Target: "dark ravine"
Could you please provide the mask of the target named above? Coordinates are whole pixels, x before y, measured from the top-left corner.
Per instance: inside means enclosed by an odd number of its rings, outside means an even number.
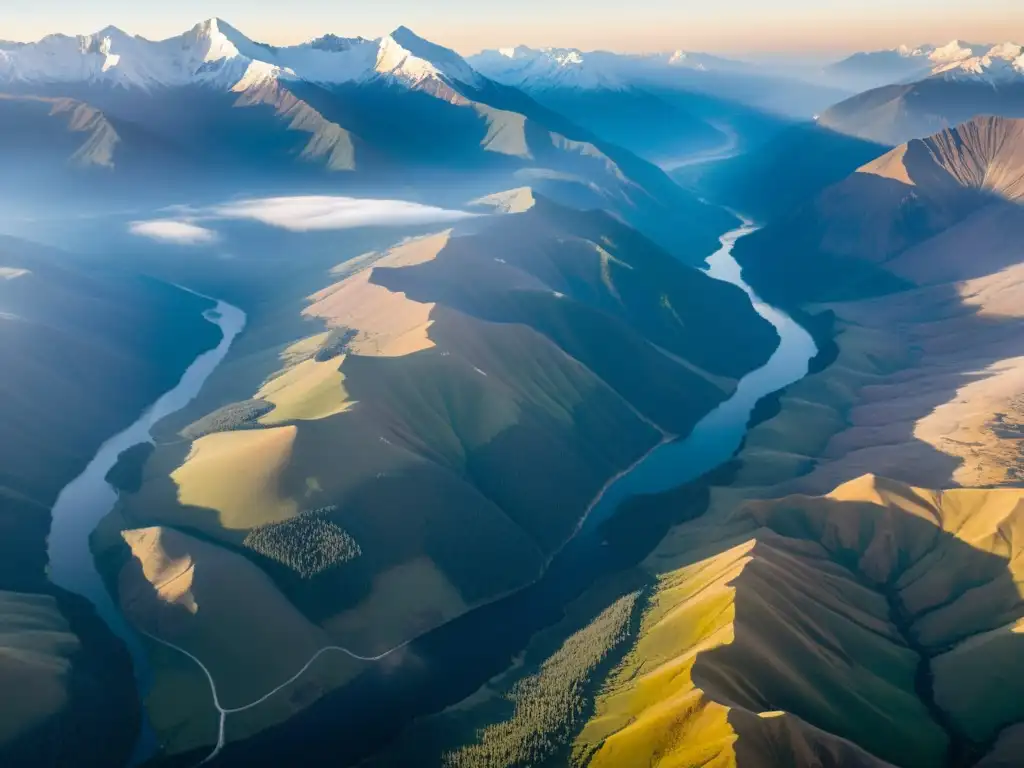
[[[786,314],[762,303],[742,281],[738,265],[730,256],[735,241],[754,230],[747,224],[721,237],[722,247],[709,261],[709,275],[744,287],[758,312],[776,327],[783,341],[767,365],[745,376],[734,395],[705,417],[684,440],[662,445],[628,474],[615,481],[575,537],[559,552],[542,578],[528,588],[465,615],[411,643],[403,654],[384,665],[372,665],[347,687],[328,694],[299,715],[246,740],[225,745],[212,762],[221,765],[280,765],[295,757],[295,745],[301,744],[307,765],[340,765],[356,763],[384,746],[411,720],[439,711],[473,693],[484,681],[502,672],[537,632],[560,621],[565,607],[603,576],[635,565],[674,521],[664,519],[643,539],[649,546],[606,537],[610,529],[602,523],[612,520],[621,503],[628,498],[684,486],[729,461],[742,442],[753,409],[762,398],[804,376],[818,349],[811,335]],[[198,751],[159,761],[159,765],[195,765],[208,757],[209,751]]]
[[[985,752],[984,748],[969,741],[949,715],[937,703],[934,692],[934,678],[928,652],[917,639],[913,630],[911,617],[893,584],[885,584],[881,589],[889,608],[890,619],[906,644],[918,656],[918,664],[915,673],[915,692],[932,718],[949,737],[949,747],[946,765],[950,768],[970,768]]]

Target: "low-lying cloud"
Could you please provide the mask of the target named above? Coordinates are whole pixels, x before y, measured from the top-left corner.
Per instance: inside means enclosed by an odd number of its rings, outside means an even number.
[[[198,245],[209,244],[217,241],[218,237],[217,232],[186,221],[169,219],[138,221],[132,222],[129,226],[129,230],[132,234],[149,238],[158,241],[186,245]]]
[[[247,220],[295,232],[322,231],[374,226],[412,226],[454,222],[483,215],[400,200],[355,198],[336,196],[288,196],[238,200],[202,209],[180,206],[163,209],[168,218],[131,222],[128,229],[132,234],[164,242],[186,245],[204,245],[220,241],[217,231],[198,224],[230,220]]]
[[[331,196],[296,196],[243,200],[218,206],[210,210],[210,214],[213,218],[254,220],[267,225],[295,231],[331,230],[368,226],[398,226],[452,222],[475,216],[475,214],[398,200],[366,199]]]

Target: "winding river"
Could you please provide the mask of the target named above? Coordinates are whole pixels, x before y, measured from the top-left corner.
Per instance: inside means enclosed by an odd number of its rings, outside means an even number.
[[[745,436],[750,415],[759,400],[802,378],[807,374],[809,362],[817,352],[816,344],[809,333],[784,312],[763,302],[743,280],[740,266],[732,256],[733,247],[739,239],[757,230],[749,221],[720,237],[721,248],[707,259],[706,273],[713,278],[736,285],[748,294],[755,311],[774,326],[780,337],[780,345],[765,365],[743,377],[732,396],[704,417],[684,439],[663,444],[609,487],[589,515],[587,525],[592,526],[608,518],[624,500],[631,496],[663,492],[687,483],[728,461],[740,446]]]
[[[736,285],[746,291],[756,311],[776,328],[781,343],[765,365],[743,377],[733,395],[702,419],[685,438],[658,446],[641,461],[606,487],[577,533],[556,556],[541,579],[530,587],[465,615],[393,652],[385,663],[368,663],[365,672],[344,688],[323,697],[297,717],[244,741],[217,746],[217,765],[291,765],[299,751],[307,765],[343,765],[356,762],[384,744],[412,719],[440,711],[470,695],[489,679],[507,669],[512,659],[524,649],[535,633],[561,620],[565,606],[604,576],[635,565],[667,530],[670,520],[643,541],[624,542],[603,536],[601,523],[609,518],[624,500],[634,495],[656,493],[684,485],[728,461],[742,444],[753,409],[759,400],[804,377],[818,348],[809,333],[785,313],[763,302],[743,280],[739,266],[731,254],[736,241],[756,230],[749,221],[720,237],[721,248],[707,259],[707,275]],[[196,753],[196,763],[208,756]]]
[[[289,764],[299,744],[312,765],[320,757],[335,765],[364,756],[412,718],[437,711],[466,697],[493,675],[501,672],[537,631],[558,621],[566,604],[577,597],[600,577],[631,565],[643,554],[634,546],[603,540],[601,526],[628,497],[668,490],[691,481],[729,460],[743,441],[754,405],[762,398],[803,377],[817,349],[810,335],[786,314],[762,302],[744,282],[731,252],[737,240],[755,230],[749,222],[721,237],[721,248],[707,259],[708,275],[746,290],[756,311],[776,328],[782,341],[766,365],[742,378],[732,396],[703,418],[686,438],[661,445],[607,487],[594,504],[579,532],[558,554],[543,577],[531,587],[464,616],[415,641],[384,664],[369,658],[366,671],[345,689],[328,694],[301,715],[244,742],[219,746],[215,752],[225,764]],[[121,615],[95,566],[89,543],[90,534],[114,505],[118,496],[104,478],[123,450],[151,439],[150,430],[158,421],[188,405],[226,354],[245,324],[244,312],[221,301],[205,317],[220,327],[223,337],[217,347],[197,357],[175,388],[167,392],[130,427],[104,443],[86,469],[62,491],[55,504],[48,546],[51,578],[58,585],[85,596],[130,650],[140,693],[147,691],[149,672],[143,643]],[[136,747],[133,764],[151,756],[156,744],[147,725]],[[221,728],[228,713],[222,709]]]
[[[218,302],[215,308],[205,311],[204,318],[220,327],[223,337],[216,347],[198,356],[184,373],[176,386],[164,394],[129,427],[105,442],[82,473],[62,490],[53,507],[51,529],[48,541],[48,576],[57,585],[86,597],[108,625],[123,641],[131,654],[135,676],[141,695],[148,689],[148,663],[141,639],[127,623],[111,597],[96,566],[90,547],[90,534],[117,502],[117,491],[104,479],[123,451],[137,444],[151,441],[150,430],[157,422],[183,408],[197,396],[205,381],[226,356],[233,341],[244,327],[246,318],[241,310],[224,302]],[[148,756],[154,746],[151,732],[145,727],[135,750],[134,763]]]

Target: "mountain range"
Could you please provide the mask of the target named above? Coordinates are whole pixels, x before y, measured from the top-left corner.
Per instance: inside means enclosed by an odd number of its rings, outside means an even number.
[[[515,46],[464,57],[400,27],[377,39],[328,35],[290,47],[259,43],[218,18],[156,42],[109,27],[95,34],[0,44],[0,229],[0,300],[0,691],[0,752],[3,766],[307,764],[455,768],[690,768],[1002,768],[1016,764],[1023,738],[1021,562],[1024,407],[1024,54],[1020,46],[954,43],[858,54],[817,73],[797,73],[686,51],[640,54]],[[107,439],[135,421],[139,437]]]
[[[785,128],[745,156],[722,165],[706,183],[713,196],[721,194],[764,221],[784,214],[891,148],[956,126],[979,115],[1024,118],[1024,48],[1011,42],[995,46],[970,46],[955,41],[943,47],[861,54],[841,64],[845,69],[876,66],[870,62],[891,60],[925,62],[904,72],[886,71],[876,82],[887,82],[831,105],[812,121]]]
[[[927,138],[913,140],[872,161],[796,210],[746,240],[736,254],[751,277],[770,300],[791,304],[809,299],[840,300],[897,290],[908,285],[980,277],[1010,266],[1014,258],[1012,243],[1024,222],[1020,202],[1024,195],[1024,120],[979,117]],[[793,270],[779,271],[770,252],[784,255]],[[864,233],[854,240],[841,234],[853,231]],[[964,248],[974,254],[971,259],[963,259]],[[844,274],[843,282],[833,281],[834,274]]]
[[[204,279],[221,281],[236,273],[255,283],[241,297],[250,313],[246,340],[176,425],[164,424],[157,449],[135,466],[129,459],[119,473],[134,479],[93,537],[93,548],[129,619],[148,632],[208,660],[225,702],[247,702],[291,675],[317,648],[339,643],[365,658],[386,653],[534,582],[575,532],[604,483],[672,435],[684,434],[735,389],[737,380],[766,361],[779,341],[772,327],[755,313],[741,291],[684,264],[605,212],[566,209],[529,188],[472,201],[474,209],[508,211],[410,237],[341,264],[330,262],[333,250],[293,266],[285,279],[275,262],[263,267],[258,246]],[[156,668],[148,705],[172,754],[203,747],[208,725],[202,687],[183,699],[173,665]],[[231,737],[237,741],[283,722],[354,679],[361,669],[348,658],[332,658],[288,695],[255,713]],[[334,551],[323,536],[356,543]],[[172,572],[195,574],[170,590]],[[208,607],[196,614],[186,611],[190,600]],[[166,262],[163,272],[179,276],[181,266]],[[301,639],[275,651],[288,636]]]
[[[415,730],[376,766],[438,746],[448,766],[518,765],[539,754],[574,765],[733,766],[740,768],[938,768],[951,765],[1012,766],[1019,762],[1024,710],[1016,693],[1021,681],[1020,630],[1024,616],[1020,586],[1022,383],[1021,185],[1024,181],[1024,120],[977,118],[963,125],[902,145],[821,193],[811,205],[737,242],[736,253],[755,291],[828,330],[807,376],[761,404],[732,463],[682,487],[627,502],[629,528],[658,515],[671,515],[675,523],[636,568],[580,597],[558,626],[536,638],[518,666]],[[533,737],[538,723],[552,723],[541,740]]]
[[[7,130],[2,152],[12,171],[0,187],[24,202],[46,198],[49,204],[96,205],[95,184],[103,183],[103,200],[167,205],[184,199],[214,201],[230,195],[242,184],[252,190],[345,189],[371,193],[399,186],[445,194],[454,202],[526,182],[562,202],[608,207],[688,259],[708,248],[721,215],[678,188],[659,169],[573,123],[519,91],[479,75],[456,53],[426,41],[405,28],[376,40],[325,37],[300,46],[277,48],[253,42],[225,22],[212,18],[179,37],[153,43],[112,29],[77,38],[56,36],[5,51],[0,61],[0,108]],[[159,174],[161,185],[146,183]]]
[[[966,43],[957,39],[941,46],[927,45],[915,47],[903,45],[891,50],[860,52],[833,64],[824,69],[826,76],[860,91],[897,83],[917,81],[929,76],[940,75],[946,78],[977,78],[993,83],[1024,77],[1024,51],[1018,43],[1004,43],[999,45]]]
[[[519,88],[552,109],[556,109],[582,125],[652,160],[663,161],[722,146],[730,141],[718,126],[729,124],[734,144],[756,144],[780,125],[795,118],[807,119],[850,92],[804,81],[748,63],[703,53],[678,50],[662,53],[630,54],[562,48],[534,48],[518,46],[484,51],[468,58],[470,65],[492,79]]]

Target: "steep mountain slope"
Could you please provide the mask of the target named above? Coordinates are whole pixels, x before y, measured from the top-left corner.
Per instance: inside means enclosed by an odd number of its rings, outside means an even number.
[[[643,619],[639,641],[598,703],[597,712],[577,741],[576,750],[591,755],[589,765],[708,765],[939,766],[975,758],[1006,726],[1020,721],[1017,627],[1024,613],[1020,595],[1017,550],[1024,500],[1019,489],[930,491],[868,476],[846,483],[824,497],[795,496],[714,509],[701,520],[679,529],[647,562],[660,576],[656,594]],[[1005,694],[991,695],[996,678],[1006,682]]]
[[[3,144],[4,160],[30,181],[17,190],[22,200],[53,202],[53,181],[60,180],[63,196],[78,205],[114,201],[166,203],[230,196],[241,186],[281,191],[338,188],[365,191],[417,185],[462,201],[470,189],[496,189],[495,178],[511,186],[517,173],[568,203],[609,208],[679,254],[692,258],[709,250],[726,217],[677,187],[654,166],[581,128],[518,91],[483,77],[455,53],[424,40],[403,27],[377,40],[326,37],[298,46],[276,48],[253,42],[225,22],[213,18],[174,38],[152,42],[112,29],[76,38],[56,36],[0,53],[0,88],[11,96],[0,101],[0,112],[14,128]],[[66,124],[54,118],[71,107],[46,107],[50,104],[71,105],[84,116]],[[565,192],[567,179],[591,189],[584,199]],[[143,179],[159,173],[166,181],[162,185],[143,184]]]
[[[922,78],[910,83],[890,85],[865,92],[832,107],[821,115],[819,122],[822,126],[844,134],[888,145],[898,145],[912,139],[924,137],[944,128],[957,125],[978,115],[990,114],[1008,117],[1024,117],[1024,50],[1018,44],[1006,43],[983,50],[976,47],[962,47],[955,41],[948,46],[936,50],[929,57],[930,68]]]
[[[279,296],[280,309],[252,322],[249,350],[240,349],[210,381],[220,402],[205,401],[191,415],[199,420],[175,436],[169,434],[141,471],[137,492],[126,496],[93,540],[131,620],[209,663],[223,701],[250,701],[296,673],[301,664],[240,651],[220,622],[292,622],[309,636],[373,657],[535,580],[577,527],[605,482],[671,434],[683,434],[732,391],[736,379],[765,361],[776,343],[774,330],[753,311],[739,290],[691,269],[606,213],[566,209],[527,189],[477,202],[518,211],[420,237],[336,266],[312,295]],[[200,590],[175,608],[139,598],[162,588],[165,561],[187,562],[196,563],[192,580],[211,586],[210,570],[249,571],[244,583],[260,584],[262,610],[243,619],[202,607]],[[248,714],[231,736],[238,739],[286,718],[356,673],[358,666],[338,655],[294,684],[309,696],[282,695]],[[165,669],[159,661],[152,705],[155,721],[176,723],[166,734],[170,751],[209,743],[209,715],[199,706],[188,716],[172,694],[176,661]],[[146,529],[183,530],[213,547],[158,534],[163,553],[130,556],[124,542],[154,541]],[[209,605],[251,602],[249,595],[230,590],[206,596]],[[254,389],[242,389],[257,362],[263,373]],[[251,347],[260,337],[276,339],[268,348]],[[285,343],[273,329],[293,328]],[[206,700],[200,687],[188,701]],[[181,608],[196,600],[199,612]]]
[[[621,593],[590,592],[592,623],[561,636],[566,648],[596,633],[566,671],[558,647],[483,689],[438,719],[451,761],[477,754],[485,765],[518,764],[500,756],[532,749],[538,765],[894,766],[1013,765],[1022,727],[1019,628],[1024,612],[1020,586],[1021,466],[1024,300],[1020,243],[1021,121],[982,119],[902,148],[863,169],[829,210],[819,204],[814,239],[791,223],[770,225],[777,248],[772,268],[746,272],[752,281],[792,300],[819,331],[821,351],[808,376],[759,406],[743,445],[731,465],[682,488],[629,501],[621,516],[667,515],[677,523],[642,564],[649,580],[639,621],[613,636],[601,635],[602,609],[610,611]],[[859,263],[900,281],[901,292],[867,298],[854,270]],[[814,243],[807,251],[834,253],[813,288],[801,282],[807,262],[791,257],[806,238]],[[921,215],[916,227],[891,226],[909,197]],[[596,651],[624,659],[609,672],[585,667]],[[514,712],[491,701],[497,687],[513,690]],[[572,717],[558,719],[550,713],[568,695],[575,703]],[[536,724],[544,738],[532,738],[522,722]],[[786,282],[801,286],[799,298],[784,291]],[[426,728],[418,734],[427,745],[435,734]],[[843,292],[850,301],[820,303]],[[565,672],[546,680],[550,664]],[[465,725],[488,726],[474,735]]]
[[[726,201],[763,220],[771,220],[814,198],[822,189],[842,179],[862,165],[884,154],[889,148],[927,136],[986,114],[1016,119],[1024,116],[1024,62],[1019,45],[1008,43],[997,46],[966,46],[955,42],[927,54],[927,66],[914,80],[879,86],[835,104],[821,113],[813,123],[796,127],[747,155],[726,163],[709,178],[702,180],[711,198]]]
[[[897,289],[902,286],[934,284],[989,275],[1014,264],[1017,256],[1008,245],[1024,224],[1024,211],[1019,204],[1024,166],[1024,121],[999,118],[979,118],[924,140],[915,140],[866,165],[850,177],[826,190],[814,201],[744,241],[736,252],[750,279],[768,298],[785,303],[849,299]],[[784,273],[779,270],[780,260],[787,265]],[[976,255],[965,260],[966,251]]]
[[[49,511],[60,489],[82,469],[103,440],[138,417],[141,410],[172,384],[195,355],[215,343],[216,329],[200,317],[206,302],[169,286],[100,271],[77,262],[74,256],[9,238],[0,239],[0,349],[3,355],[0,398],[0,580],[0,684],[8,691],[20,691],[0,718],[0,761],[12,765],[67,765],[124,761],[131,748],[138,725],[137,704],[128,656],[87,602],[52,586],[46,579],[46,539],[50,524]],[[159,361],[150,359],[154,345],[162,351]]]
[[[888,86],[870,91],[836,105],[821,115],[819,122],[821,126],[845,135],[892,146],[917,138],[925,137],[944,128],[957,125],[979,115],[998,115],[1011,118],[1024,117],[1024,76],[995,88],[990,83],[971,80],[932,77],[914,84]]]

